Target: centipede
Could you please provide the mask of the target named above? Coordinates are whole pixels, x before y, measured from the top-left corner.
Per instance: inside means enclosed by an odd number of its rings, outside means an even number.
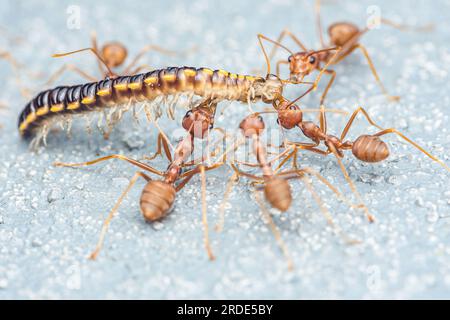
[[[223,70],[214,70],[207,68],[179,67],[170,67],[130,76],[119,76],[115,78],[107,78],[101,81],[72,86],[60,86],[37,94],[25,107],[20,115],[18,124],[20,135],[25,138],[35,137],[35,144],[46,138],[49,128],[57,121],[71,121],[74,116],[91,112],[102,112],[106,110],[113,112],[117,111],[121,114],[136,102],[147,102],[146,107],[159,98],[167,99],[170,95],[174,98],[167,111],[171,115],[177,99],[182,95],[188,95],[190,100],[195,96],[199,96],[203,100],[210,101],[210,106],[213,110],[218,103],[225,100],[252,103],[259,101],[270,104],[281,97],[285,83],[277,76],[269,74],[265,77],[246,75],[241,75]]]

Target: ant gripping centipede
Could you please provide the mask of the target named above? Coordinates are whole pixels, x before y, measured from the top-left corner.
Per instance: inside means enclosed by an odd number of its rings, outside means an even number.
[[[205,171],[211,170],[222,166],[224,162],[218,162],[208,166],[202,164],[195,161],[188,163],[187,160],[192,155],[194,148],[194,138],[204,139],[207,136],[211,128],[211,123],[213,119],[213,115],[208,107],[200,104],[199,106],[187,112],[182,122],[182,126],[188,133],[177,145],[173,154],[173,160],[166,142],[164,139],[166,155],[170,162],[168,168],[163,172],[156,169],[149,165],[127,157],[117,154],[104,157],[89,162],[77,163],[63,163],[57,162],[53,164],[56,166],[75,167],[92,165],[104,161],[112,159],[117,159],[124,160],[144,170],[162,177],[162,180],[153,180],[146,173],[139,171],[132,177],[127,187],[123,192],[104,222],[96,248],[89,257],[92,259],[96,259],[102,247],[104,239],[109,225],[114,215],[117,211],[121,203],[127,194],[140,177],[144,178],[147,182],[143,189],[140,199],[140,206],[141,212],[145,220],[149,222],[153,222],[164,218],[170,211],[174,204],[176,195],[189,181],[195,174],[201,174],[202,180],[202,222],[204,225],[204,236],[205,246],[209,257],[212,261],[215,258],[209,244],[207,216],[206,215],[206,183]],[[188,165],[196,167],[183,173],[182,168]]]
[[[261,34],[257,36],[268,66],[270,61],[275,55],[277,49],[282,48],[290,54],[288,58],[277,61],[276,66],[276,74],[280,77],[280,66],[284,64],[289,66],[290,78],[294,81],[300,81],[315,70],[323,71],[322,64],[327,64],[335,65],[339,63],[349,56],[352,52],[358,49],[361,51],[367,61],[373,75],[384,95],[391,101],[398,101],[400,97],[390,95],[382,83],[374,65],[367,50],[359,41],[361,37],[370,30],[369,26],[362,29],[349,22],[337,22],[329,26],[328,31],[328,35],[330,39],[330,43],[328,46],[324,41],[319,9],[320,7],[320,1],[316,0],[316,20],[320,41],[322,48],[318,50],[309,50],[292,32],[287,29],[281,32],[277,40],[273,40]],[[384,18],[380,18],[379,22],[401,30],[409,30],[426,31],[432,28],[428,26],[415,28],[398,24]],[[330,75],[330,79],[320,99],[320,104],[324,103],[327,94],[335,79],[336,75],[335,71],[327,68],[324,72]],[[281,43],[281,42],[285,36],[289,36],[303,50],[295,53]],[[268,56],[262,42],[263,39],[269,41],[275,45]],[[331,51],[337,51],[337,56],[330,55]]]
[[[88,51],[95,55],[101,75],[100,79],[107,78],[115,78],[120,75],[124,76],[136,74],[145,69],[151,70],[151,68],[148,64],[137,65],[139,61],[144,55],[150,51],[155,51],[162,54],[174,56],[176,52],[168,50],[156,45],[147,45],[138,52],[128,65],[124,66],[123,71],[118,71],[117,68],[122,67],[126,62],[128,55],[128,51],[125,45],[118,41],[105,42],[101,47],[99,47],[95,33],[92,33],[91,38],[91,47],[77,50],[65,53],[54,54],[52,57],[62,57],[81,52]],[[88,81],[97,81],[98,77],[90,75],[73,64],[65,64],[53,74],[46,83],[47,86],[51,84],[66,71],[72,71],[78,74]]]
[[[288,269],[292,270],[293,264],[286,246],[282,240],[280,232],[277,228],[270,214],[259,197],[258,190],[263,189],[265,198],[271,206],[283,212],[288,210],[293,199],[291,190],[288,180],[293,179],[301,179],[304,183],[318,205],[322,213],[325,217],[329,225],[334,228],[347,244],[352,244],[359,243],[359,241],[348,238],[333,221],[331,215],[306,175],[314,176],[351,207],[357,207],[349,202],[347,198],[343,195],[325,178],[311,168],[306,167],[278,172],[279,168],[276,171],[271,168],[273,162],[284,157],[296,147],[290,147],[287,148],[273,159],[269,161],[266,147],[261,138],[265,125],[262,117],[258,113],[251,114],[241,121],[239,127],[246,139],[251,139],[253,144],[252,148],[258,164],[234,160],[231,164],[234,173],[229,180],[220,209],[220,221],[216,226],[216,230],[219,231],[223,230],[225,204],[230,193],[233,185],[238,178],[242,176],[253,180],[252,184],[257,186],[254,193],[255,198],[276,239],[279,246],[286,258],[288,263]],[[238,164],[260,168],[263,176],[259,176],[249,173],[243,171],[238,168]],[[237,141],[232,149],[236,149],[241,144]]]
[[[295,146],[294,150],[280,163],[280,167],[293,156],[296,157],[298,149],[304,149],[322,155],[334,154],[344,175],[356,197],[360,200],[362,200],[347,172],[341,160],[344,156],[343,151],[347,150],[351,150],[353,155],[359,160],[370,163],[379,162],[385,160],[389,155],[389,149],[386,143],[380,139],[381,136],[392,133],[397,135],[449,171],[450,169],[445,163],[425,150],[419,145],[394,128],[384,129],[373,121],[365,110],[361,107],[355,110],[348,121],[339,138],[338,137],[327,133],[327,123],[324,105],[321,106],[320,119],[320,124],[318,125],[310,121],[303,121],[303,114],[300,108],[295,104],[295,100],[291,102],[284,100],[277,106],[278,122],[282,128],[290,130],[298,126],[306,137],[313,141],[313,143],[303,143],[286,141],[283,146]],[[353,141],[344,140],[356,117],[361,112],[370,124],[381,131],[374,134],[363,134]],[[364,206],[369,221],[374,221],[373,217]],[[317,148],[322,141],[327,149],[324,150]]]
[[[37,146],[41,140],[45,141],[49,128],[57,121],[71,121],[74,115],[95,111],[102,112],[109,110],[112,122],[108,123],[109,129],[119,121],[124,112],[128,110],[133,103],[146,101],[157,103],[157,99],[166,99],[171,95],[173,99],[168,108],[167,112],[173,119],[173,108],[181,95],[188,95],[190,104],[194,96],[198,96],[213,105],[225,100],[252,103],[260,101],[269,104],[273,104],[280,99],[285,85],[293,82],[283,80],[269,73],[265,78],[246,75],[239,75],[222,70],[213,70],[206,68],[178,67],[170,67],[131,76],[120,76],[113,79],[109,78],[96,82],[72,86],[62,86],[41,92],[26,105],[20,116],[18,125],[21,136],[26,137],[35,136],[33,146]],[[320,73],[316,80],[310,87],[302,96],[315,89],[320,78]]]

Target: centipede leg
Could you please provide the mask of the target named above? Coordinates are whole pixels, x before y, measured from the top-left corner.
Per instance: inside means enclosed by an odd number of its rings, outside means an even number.
[[[147,182],[151,180],[151,178],[142,172],[136,172],[134,176],[131,179],[126,189],[122,193],[111,211],[108,215],[103,224],[97,244],[95,250],[90,254],[89,259],[94,260],[96,259],[103,245],[105,236],[107,232],[110,223],[118,209],[125,197],[137,181],[139,177],[144,178]]]

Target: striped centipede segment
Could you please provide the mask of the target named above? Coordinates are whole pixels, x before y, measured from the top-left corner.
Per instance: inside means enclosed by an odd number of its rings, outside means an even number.
[[[109,108],[118,107],[136,102],[153,101],[158,98],[164,98],[181,95],[198,96],[205,100],[209,100],[215,103],[226,100],[230,101],[251,102],[262,101],[266,103],[272,103],[282,95],[283,83],[275,76],[269,75],[265,78],[246,75],[240,75],[222,70],[213,70],[206,68],[176,67],[170,67],[132,76],[120,76],[113,79],[109,78],[96,82],[72,86],[62,86],[41,92],[26,105],[19,118],[19,131],[22,137],[38,136],[37,131],[43,130],[45,134],[54,121],[71,119],[72,115],[95,111],[104,111]]]

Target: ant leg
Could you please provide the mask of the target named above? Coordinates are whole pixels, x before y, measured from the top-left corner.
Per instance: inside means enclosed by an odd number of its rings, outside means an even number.
[[[94,82],[98,80],[94,77],[88,74],[74,65],[70,64],[64,64],[62,67],[52,74],[44,85],[48,86],[55,82],[55,80],[61,76],[65,71],[72,71],[78,74],[82,77],[91,82]]]
[[[324,41],[323,35],[323,31],[320,14],[320,0],[316,0],[315,3],[315,11],[316,21],[317,31],[319,35],[320,42],[322,47],[325,47],[326,45]]]
[[[348,205],[349,207],[354,208],[361,208],[361,205],[356,205],[350,202],[347,197],[346,197],[335,187],[323,176],[319,173],[313,169],[308,167],[304,167],[300,169],[291,170],[282,172],[276,175],[283,177],[286,176],[285,179],[297,178],[301,177],[306,173],[315,176],[318,180],[329,188],[336,196],[338,198]],[[294,177],[290,177],[291,173],[296,175]]]
[[[134,67],[135,67],[138,62],[147,52],[151,51],[155,51],[162,54],[169,56],[175,56],[177,53],[174,51],[165,49],[159,46],[155,45],[148,45],[144,47],[136,54],[136,55],[127,67],[125,68],[124,73],[127,74]]]
[[[349,238],[343,230],[339,226],[335,224],[329,211],[326,207],[322,199],[316,191],[311,182],[311,181],[302,175],[298,176],[302,181],[305,185],[313,197],[320,210],[325,218],[327,222],[342,238],[347,244],[356,244],[361,242],[354,239]],[[330,189],[334,192],[336,191],[339,198],[346,199],[345,203],[346,202],[348,205],[349,201],[333,187]],[[320,181],[326,180],[326,185],[329,186],[331,185],[324,177],[317,173],[316,177],[321,177]],[[349,205],[352,207],[355,205],[351,204]],[[296,174],[301,174],[300,172]],[[301,171],[301,169],[297,171]]]
[[[150,65],[146,64],[141,64],[143,65],[140,65],[133,70],[128,72],[129,73],[123,73],[123,75],[132,75],[140,73],[144,70],[152,70],[152,67]]]
[[[325,134],[327,133],[327,123],[326,119],[325,108],[323,104],[321,104],[320,107],[319,119],[320,127],[321,131]]]
[[[152,160],[154,159],[159,155],[163,156],[162,155],[162,149],[164,149],[164,154],[165,152],[166,158],[170,161],[168,162],[172,162],[172,157],[170,151],[169,146],[164,136],[160,133],[159,135],[158,133],[157,144],[157,150],[154,155],[150,156],[151,157],[145,156],[142,158],[146,160]]]
[[[171,150],[175,150],[175,148],[170,142],[170,141],[167,136],[159,125],[156,119],[154,121],[151,112],[147,109],[148,104],[146,101],[144,104],[144,109],[147,119],[155,125],[158,130],[160,135],[163,137],[165,142],[169,145]]]
[[[200,172],[202,181],[202,221],[204,228],[204,240],[205,246],[208,256],[210,260],[214,260],[215,258],[212,252],[209,242],[209,231],[207,219],[206,194],[206,179],[205,170],[211,170],[223,164],[219,164],[208,167],[203,166],[205,165],[199,165],[194,169],[186,173],[187,174],[183,180],[176,188],[177,192],[182,189],[191,178],[196,174]]]
[[[341,135],[341,141],[344,139],[349,129],[358,113],[361,112],[369,123],[377,128],[381,131],[373,135],[377,136],[381,136],[390,133],[395,133],[403,139],[412,145],[417,149],[442,166],[448,171],[450,171],[450,168],[441,160],[431,154],[425,150],[419,145],[394,128],[385,129],[380,126],[373,121],[370,117],[365,109],[360,107],[355,110],[346,126]]]
[[[360,204],[360,206],[363,210],[369,222],[374,222],[374,219],[375,220],[373,216],[369,211],[367,207],[364,203],[361,196],[353,182],[350,177],[335,147],[331,142],[329,145],[329,151],[334,154],[335,157],[339,165],[341,170],[351,189],[357,200]]]
[[[97,36],[95,31],[94,31],[92,32],[91,33],[91,43],[92,47],[97,53],[100,52],[97,41]],[[99,59],[96,59],[99,70],[102,75],[106,74],[108,72],[105,72],[104,67],[106,64]]]
[[[207,218],[206,194],[206,182],[205,167],[202,165],[200,165],[200,171],[202,184],[201,188],[202,208],[202,222],[204,229],[204,243],[208,256],[210,260],[214,260],[215,258],[212,252],[209,241],[209,228]]]
[[[283,64],[288,64],[290,63],[286,60],[279,60],[278,62],[277,60],[276,69],[276,74],[278,78],[282,78],[280,76],[280,65]]]
[[[289,36],[302,50],[303,51],[308,51],[308,50],[304,44],[287,28],[285,28],[280,34],[276,41],[275,45],[281,44],[281,42],[285,36]],[[269,59],[273,59],[278,48],[278,46],[274,46],[269,56]],[[273,42],[270,40],[269,40],[269,41]]]
[[[448,171],[450,172],[450,167],[447,165],[441,160],[431,154],[425,150],[419,145],[410,139],[394,128],[389,128],[375,134],[373,135],[376,136],[381,136],[386,134],[393,133],[399,136],[406,141],[433,160],[438,163]]]
[[[371,125],[379,129],[379,130],[383,130],[383,128],[374,122],[369,116],[367,112],[364,108],[360,107],[358,107],[352,114],[350,118],[341,134],[340,139],[342,141],[343,141],[347,134],[355,119],[359,112],[361,112],[365,117],[369,123]]]
[[[294,53],[286,47],[280,43],[269,38],[262,34],[258,34],[257,36],[258,38],[259,44],[263,53],[264,57],[266,62],[267,70],[266,74],[270,74],[270,60],[265,49],[262,41],[263,39],[272,43],[286,50],[287,50],[292,56]]]
[[[323,105],[326,97],[330,88],[332,85],[336,77],[336,73],[334,70],[330,70],[326,69],[324,72],[331,75],[330,78],[330,79],[326,87],[326,88],[323,93],[320,100],[320,105]]]
[[[70,163],[54,162],[53,164],[54,166],[65,167],[72,167],[87,166],[95,164],[104,161],[112,159],[118,159],[126,161],[144,170],[146,170],[153,173],[157,175],[163,176],[164,174],[163,172],[159,171],[148,165],[138,161],[119,154],[113,154],[113,155],[102,157],[91,161],[79,163]]]
[[[367,50],[364,46],[360,44],[356,44],[344,55],[343,55],[338,59],[334,62],[335,64],[339,62],[355,50],[359,48],[369,65],[369,67],[376,81],[381,89],[383,93],[387,98],[388,100],[393,101],[399,101],[401,97],[397,96],[393,96],[389,94],[387,90],[384,86],[381,80],[371,59]]]
[[[3,59],[9,62],[13,68],[16,72],[20,69],[21,66],[16,60],[10,52],[6,51],[0,50],[0,59]]]
[[[95,48],[84,48],[82,49],[76,50],[74,51],[56,54],[54,54],[51,56],[57,58],[66,56],[85,51],[89,51],[93,53],[96,57],[98,59],[99,63],[101,62],[103,66],[107,69],[107,75],[111,77],[117,76],[116,75],[110,68],[98,52],[99,51]]]
[[[407,25],[400,24],[390,20],[384,18],[380,18],[380,22],[383,24],[390,26],[401,31],[423,32],[429,32],[434,30],[434,24],[432,23],[419,27],[415,27]]]
[[[291,271],[294,269],[294,265],[291,257],[290,256],[288,249],[286,245],[282,239],[281,234],[279,230],[275,224],[271,216],[260,197],[259,193],[255,189],[254,194],[255,199],[259,206],[262,212],[263,216],[266,220],[269,226],[269,227],[273,234],[277,243],[281,250],[287,261],[288,266],[288,270]]]
[[[145,174],[141,172],[136,172],[134,176],[131,179],[126,189],[122,193],[111,211],[108,215],[106,219],[103,223],[99,239],[96,246],[95,250],[90,254],[89,259],[94,260],[96,259],[103,245],[104,239],[108,229],[110,223],[118,209],[123,200],[127,194],[131,189],[138,179],[140,177],[144,178],[147,182],[151,180],[151,178]]]
[[[216,225],[215,228],[216,232],[220,232],[223,230],[225,221],[225,207],[232,190],[232,189],[235,184],[239,179],[239,173],[235,171],[231,177],[229,179],[227,183],[225,193],[224,191],[224,196],[220,205],[219,212],[219,221]]]

